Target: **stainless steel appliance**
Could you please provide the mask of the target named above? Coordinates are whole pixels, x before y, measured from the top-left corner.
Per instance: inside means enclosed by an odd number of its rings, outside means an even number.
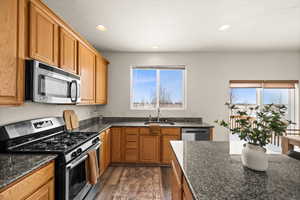
[[[0,145],[2,152],[27,153],[53,153],[58,155],[55,165],[55,187],[56,199],[63,200],[75,200],[92,199],[96,195],[98,187],[93,186],[88,182],[86,174],[86,160],[88,157],[88,152],[91,150],[96,150],[98,155],[101,147],[101,143],[99,139],[99,133],[95,132],[66,132],[64,122],[62,118],[43,118],[41,119],[29,120],[3,126],[0,130]],[[98,156],[98,164],[100,160]]]
[[[209,140],[209,129],[207,128],[182,128],[182,140],[188,141],[205,140]]]
[[[60,104],[75,104],[80,102],[80,76],[65,71],[59,68],[47,65],[36,60],[26,60],[26,99],[41,103]]]

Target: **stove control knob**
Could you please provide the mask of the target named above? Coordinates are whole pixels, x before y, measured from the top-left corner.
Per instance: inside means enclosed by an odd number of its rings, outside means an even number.
[[[74,151],[71,155],[72,159],[73,158],[77,157],[77,153]]]
[[[80,148],[79,149],[78,148],[76,152],[78,155],[82,153],[82,149]]]
[[[95,144],[99,141],[101,140],[97,137],[98,138],[96,138],[91,142],[94,144]]]

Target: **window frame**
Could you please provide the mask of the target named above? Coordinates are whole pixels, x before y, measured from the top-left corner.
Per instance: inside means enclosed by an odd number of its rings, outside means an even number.
[[[150,65],[144,66],[138,65],[140,66],[130,66],[130,110],[157,110],[158,108],[161,110],[167,110],[171,111],[186,110],[187,108],[187,66],[185,65]],[[133,94],[134,96],[133,89],[133,70],[136,69],[144,69],[155,69],[156,71],[156,93],[157,97],[156,106],[153,108],[138,108],[133,106]],[[183,106],[179,108],[168,108],[160,107],[159,104],[159,100],[160,90],[159,92],[160,84],[160,70],[167,70],[170,69],[168,70],[176,69],[174,70],[182,69],[183,71],[182,90],[183,88]]]

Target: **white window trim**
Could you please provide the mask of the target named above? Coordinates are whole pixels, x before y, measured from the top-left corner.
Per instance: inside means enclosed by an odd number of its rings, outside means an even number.
[[[158,70],[156,71],[157,75],[156,74],[157,82],[157,87],[156,92],[157,98],[156,107],[154,108],[139,108],[133,107],[133,69],[137,68],[141,69],[143,68],[148,69],[152,68],[155,69],[160,68],[169,69],[167,68],[173,69],[180,68],[184,68],[183,73],[183,86],[182,84],[183,90],[183,96],[184,94],[183,102],[183,106],[180,108],[160,108],[160,110],[178,111],[187,109],[187,66],[185,65],[152,65],[150,66],[130,66],[130,110],[157,110],[159,106],[159,89],[158,89],[160,86],[160,74]]]

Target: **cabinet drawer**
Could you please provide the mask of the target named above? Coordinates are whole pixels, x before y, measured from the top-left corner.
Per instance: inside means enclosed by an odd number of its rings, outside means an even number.
[[[127,149],[125,152],[125,162],[137,162],[138,160],[138,150],[132,149]]]
[[[36,171],[32,174],[26,177],[7,189],[0,193],[0,199],[3,200],[22,200],[26,198],[32,194],[51,179],[54,177],[54,162],[51,162],[51,163],[40,169]]]
[[[135,128],[129,127],[124,129],[125,134],[138,134],[139,132],[139,128]]]
[[[181,129],[179,128],[161,128],[161,134],[164,135],[175,135],[180,136]]]
[[[138,143],[135,141],[127,141],[126,144],[126,148],[131,149],[137,149],[138,147]]]
[[[127,135],[126,136],[126,141],[128,142],[135,141],[135,143],[138,139],[138,135],[136,134],[129,134]]]
[[[148,128],[140,128],[140,134],[147,135],[151,134],[150,133],[150,129]]]

